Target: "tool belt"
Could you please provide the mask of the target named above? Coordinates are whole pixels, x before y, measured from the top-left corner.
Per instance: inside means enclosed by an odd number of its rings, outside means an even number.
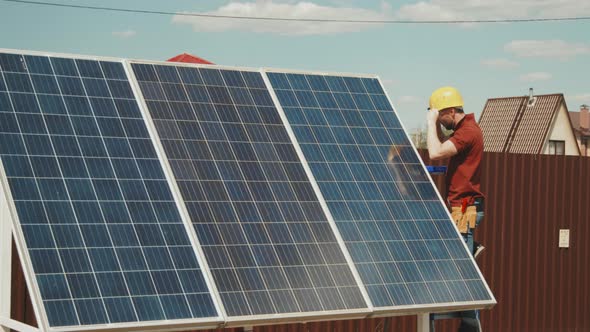
[[[478,211],[483,212],[483,198],[475,198],[469,197],[467,198],[463,198],[461,206],[451,207],[451,215],[453,220],[457,226],[460,232],[464,234],[468,232],[469,229],[473,229],[476,227],[477,213]]]

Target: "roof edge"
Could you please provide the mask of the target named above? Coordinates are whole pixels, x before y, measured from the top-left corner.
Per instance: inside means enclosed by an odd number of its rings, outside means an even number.
[[[499,97],[489,98],[486,100],[491,101],[497,100],[516,99],[527,98],[530,96],[526,95],[522,95],[524,96],[519,96]],[[533,97],[547,97],[560,96],[563,98],[564,98],[564,94],[562,93],[555,93],[551,94],[547,94],[533,95]]]

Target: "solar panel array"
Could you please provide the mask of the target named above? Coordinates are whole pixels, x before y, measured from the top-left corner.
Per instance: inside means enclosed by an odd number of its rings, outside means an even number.
[[[179,67],[167,65],[133,64],[133,68],[166,153],[212,273],[228,316],[245,316],[367,308],[366,304],[320,205],[261,76],[258,72]]]
[[[399,122],[377,78],[286,73],[132,61],[128,62],[0,52],[0,155],[14,212],[13,223],[27,274],[32,277],[33,300],[43,312],[40,323],[46,327],[124,328],[130,323],[177,327],[184,323],[195,326],[228,322],[266,321],[340,315],[358,317],[374,312],[414,308],[483,307],[495,303]]]
[[[317,183],[360,274],[374,307],[387,307],[422,304],[465,302],[490,300],[490,295],[454,227],[449,221],[449,217],[377,79],[367,78],[277,73],[271,71],[268,76]]]
[[[66,326],[191,318],[216,317],[217,313],[193,249],[175,204],[122,63],[50,57],[0,54],[0,153],[44,307],[50,326]]]

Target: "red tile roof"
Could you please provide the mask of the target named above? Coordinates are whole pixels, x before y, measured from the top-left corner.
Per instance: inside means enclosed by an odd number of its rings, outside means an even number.
[[[484,137],[484,150],[492,152],[503,152],[529,154],[540,154],[543,148],[551,126],[564,100],[563,94],[537,95],[529,102],[529,96],[488,99],[479,121]]]
[[[209,61],[199,57],[187,53],[183,53],[181,54],[176,56],[167,60],[167,61],[172,62],[195,63],[202,64],[213,64],[213,63]]]
[[[575,130],[580,128],[580,112],[569,112],[569,116],[572,123],[572,126]]]
[[[582,136],[590,136],[590,129],[580,127],[580,112],[568,112],[572,125],[573,128],[575,132]]]

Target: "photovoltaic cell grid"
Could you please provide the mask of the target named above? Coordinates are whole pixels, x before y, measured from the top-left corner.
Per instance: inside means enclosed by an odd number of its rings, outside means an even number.
[[[0,153],[49,325],[53,327],[210,317],[217,316],[193,248],[190,243],[122,64],[111,62],[2,53],[0,57]]]
[[[375,307],[466,302],[492,300],[489,293],[428,178],[377,79],[268,72],[267,74],[296,137],[364,283]]]
[[[229,317],[311,312],[366,308],[366,304],[340,248],[260,74],[256,72],[133,63],[132,66],[194,226],[222,300]]]

